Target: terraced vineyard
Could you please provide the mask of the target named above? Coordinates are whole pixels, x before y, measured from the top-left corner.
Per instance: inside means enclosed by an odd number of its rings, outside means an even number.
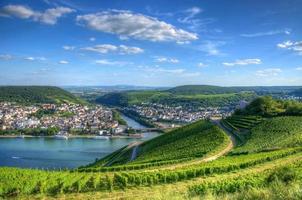
[[[232,116],[227,118],[223,120],[223,123],[233,129],[237,131],[246,129],[250,129],[261,122],[263,119],[262,117],[258,116],[248,116],[234,115]]]
[[[288,117],[279,117],[268,119],[264,121],[257,126],[251,129],[250,138],[245,145],[236,148],[233,152],[253,152],[264,151],[289,147],[301,146],[302,142],[302,117],[286,116]]]

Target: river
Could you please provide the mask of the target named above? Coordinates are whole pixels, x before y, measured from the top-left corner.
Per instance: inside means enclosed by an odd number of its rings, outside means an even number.
[[[74,168],[91,163],[97,158],[101,158],[126,145],[132,142],[146,140],[150,139],[159,135],[158,133],[153,132],[151,133],[144,133],[142,139],[128,138],[129,139],[121,138],[117,138],[106,140],[83,138],[71,138],[67,140],[63,140],[50,138],[37,137],[29,138],[0,138],[0,166],[6,166],[26,168],[54,169],[67,168]],[[137,129],[144,128],[144,126],[124,115],[121,117],[127,122],[130,127]]]

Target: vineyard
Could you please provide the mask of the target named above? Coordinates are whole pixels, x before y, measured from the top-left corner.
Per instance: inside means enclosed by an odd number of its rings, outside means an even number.
[[[117,166],[110,168],[103,168],[104,171],[122,169],[128,168],[133,169],[133,168],[137,169],[144,168],[151,166],[158,166],[166,164],[171,164],[203,157],[210,153],[216,152],[228,145],[230,141],[225,133],[219,128],[208,121],[199,121],[189,125],[178,129],[148,141],[140,145],[139,144],[137,157],[134,161],[130,162],[131,153],[134,147],[117,152],[104,158],[89,166],[89,167],[112,166]],[[118,165],[123,165],[119,167]]]
[[[246,116],[234,115],[232,116],[227,118],[223,120],[223,124],[224,123],[231,128],[237,131],[241,130],[250,129],[254,127],[256,125],[260,123],[263,119],[262,117],[258,116]]]
[[[279,196],[291,199],[301,199],[302,169],[302,117],[296,116],[282,116],[267,118],[250,115],[240,115],[236,114],[220,122],[222,129],[208,121],[201,121],[179,128],[143,143],[128,145],[89,165],[70,170],[56,171],[10,168],[0,168],[0,198],[8,198],[25,197],[30,200],[37,197],[77,199],[170,199],[189,199],[194,198],[213,199],[285,199]],[[205,159],[224,151],[231,144],[227,134],[232,134],[242,140],[240,144],[211,160]],[[132,161],[131,156],[135,147],[138,155]]]
[[[250,130],[250,137],[246,143],[242,146],[234,149],[234,152],[254,152],[265,151],[284,148],[289,147],[301,146],[302,142],[302,136],[301,138],[302,128],[302,117],[292,117],[286,116],[288,117],[279,117],[268,119],[264,121],[255,127]]]

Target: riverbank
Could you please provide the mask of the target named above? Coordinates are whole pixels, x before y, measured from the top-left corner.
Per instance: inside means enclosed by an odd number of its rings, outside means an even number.
[[[0,138],[50,138],[57,139],[53,136],[41,136],[25,135],[19,136],[21,135],[0,135]],[[120,135],[108,136],[109,139],[117,139],[115,138],[124,139],[129,139],[134,138],[134,139],[138,138],[142,138],[144,136],[141,134],[135,134],[131,135]],[[80,138],[95,139],[99,139],[95,137],[100,136],[98,135],[69,135],[68,138]]]

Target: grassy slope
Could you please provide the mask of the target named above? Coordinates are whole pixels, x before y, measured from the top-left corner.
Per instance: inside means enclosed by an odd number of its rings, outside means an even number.
[[[26,104],[37,103],[72,103],[81,104],[85,103],[84,101],[76,97],[70,93],[62,89],[57,87],[45,86],[0,86],[0,101],[4,101],[22,103]]]

